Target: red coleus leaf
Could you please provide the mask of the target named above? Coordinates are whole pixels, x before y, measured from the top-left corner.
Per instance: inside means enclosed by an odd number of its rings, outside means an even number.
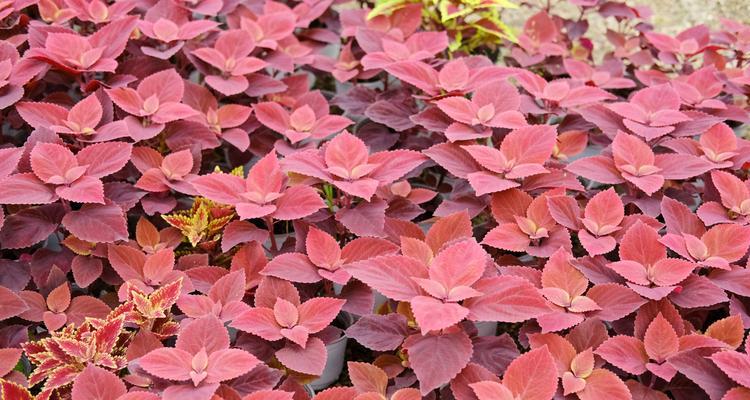
[[[687,377],[702,389],[707,397],[711,399],[720,399],[732,388],[736,385],[723,371],[712,362],[710,356],[715,353],[715,349],[695,349],[678,353],[670,359],[669,364],[676,368],[679,372]]]
[[[83,372],[77,376],[73,384],[72,393],[72,399],[77,400],[115,400],[126,393],[125,384],[113,373],[93,365],[88,365]]]
[[[255,114],[259,121],[266,126],[288,137],[292,144],[308,138],[323,139],[330,135],[341,131],[353,123],[349,118],[336,115],[330,115],[327,106],[324,110],[315,109],[304,103],[298,106],[290,113],[279,104],[274,102],[265,102],[254,105]]]
[[[550,212],[547,203],[548,198],[546,194],[533,198],[521,190],[513,188],[493,195],[492,202],[493,215],[499,224],[485,236],[483,243],[497,248],[519,252],[526,252],[538,257],[548,257],[562,247],[570,252],[571,246],[569,232],[564,228],[558,225]]]
[[[240,93],[247,89],[249,83],[245,75],[258,71],[268,65],[262,60],[248,55],[255,49],[255,41],[251,34],[244,30],[236,29],[221,32],[213,47],[206,47],[194,50],[192,54],[219,71],[219,74],[206,76],[206,83],[213,88],[227,96]]]
[[[84,149],[75,155],[68,149],[62,145],[51,143],[38,143],[31,152],[30,159],[32,169],[37,180],[35,186],[48,186],[58,196],[70,201],[85,203],[104,203],[104,189],[100,178],[104,177],[120,170],[127,162],[130,156],[132,147],[128,144],[115,142],[95,144]]]
[[[447,383],[457,375],[470,360],[472,352],[472,345],[470,339],[462,330],[454,333],[432,334],[426,336],[414,335],[407,338],[403,346],[408,351],[410,365],[417,375],[420,383],[420,391],[424,395],[443,384]]]
[[[380,68],[384,68],[393,63],[398,61],[411,60],[421,60],[426,59],[439,52],[443,51],[448,45],[447,35],[442,32],[419,32],[411,35],[405,40],[399,40],[395,38],[386,36],[381,38],[378,51],[370,51],[361,60],[365,70]]]
[[[288,187],[275,153],[271,152],[251,168],[246,179],[229,174],[217,173],[201,176],[191,180],[192,185],[196,188],[201,195],[220,203],[233,205],[241,218],[245,219],[260,218],[268,216],[284,220],[290,220],[305,217],[325,206],[323,201],[314,189],[304,186]]]
[[[350,276],[344,267],[349,262],[368,259],[376,255],[393,253],[398,249],[395,245],[382,239],[372,238],[358,238],[341,248],[332,236],[314,227],[310,227],[307,234],[306,241],[307,256],[297,253],[282,254],[271,261],[263,271],[264,274],[281,278],[296,282],[310,283],[325,279],[343,285],[349,281]]]
[[[596,354],[600,356],[610,363],[627,372],[637,375],[643,374],[646,370],[646,365],[649,361],[649,357],[644,346],[643,342],[633,337],[621,335],[610,338],[605,342],[596,350]]]
[[[364,141],[345,131],[335,136],[322,150],[309,150],[297,152],[285,158],[283,165],[285,170],[320,179],[334,185],[339,189],[349,194],[369,201],[375,193],[379,184],[391,183],[407,174],[424,162],[427,158],[419,153],[407,150],[387,151],[370,154]]]
[[[264,399],[273,400],[293,400],[293,393],[283,391],[273,390],[262,390],[250,394],[242,398],[242,400],[266,400]]]
[[[352,383],[359,393],[371,393],[383,396],[385,395],[388,384],[388,377],[384,371],[376,366],[369,364],[357,362],[348,362],[347,366]]]
[[[715,353],[711,356],[711,360],[725,373],[733,380],[743,386],[750,387],[750,380],[745,372],[750,365],[750,357],[746,354],[741,353],[734,351],[724,351],[722,352]]]
[[[502,399],[511,399],[546,400],[552,398],[557,389],[558,379],[553,357],[546,347],[540,347],[522,355],[511,363],[504,375],[502,383],[487,381],[475,383],[470,385],[474,390],[479,400]]]
[[[618,399],[626,400],[632,398],[631,392],[623,381],[614,373],[608,370],[599,368],[592,371],[590,375],[586,378],[586,385],[581,391],[577,392],[578,396],[581,400],[590,400],[603,398]]]
[[[90,71],[113,72],[117,66],[116,58],[123,52],[130,34],[135,27],[137,20],[136,16],[129,16],[110,23],[88,37],[80,36],[73,31],[68,29],[47,33],[42,45],[34,48],[32,52],[26,56],[48,63],[59,69],[67,72],[78,73]]]
[[[398,301],[409,301],[422,293],[420,286],[411,277],[427,278],[427,268],[418,260],[409,257],[394,255],[392,256],[380,256],[364,261],[355,262],[348,266],[346,271],[359,280],[388,297]],[[384,275],[383,271],[388,271]]]
[[[162,348],[151,351],[140,359],[139,364],[148,372],[161,378],[179,381],[191,381],[196,391],[202,386],[216,384],[223,381],[235,378],[249,371],[259,363],[255,357],[243,350],[229,348],[229,338],[226,329],[216,317],[208,316],[191,322],[180,331],[175,348]]]
[[[25,121],[35,128],[48,128],[58,133],[62,133],[82,135],[90,135],[96,133],[96,128],[101,121],[103,114],[102,106],[97,97],[95,95],[87,97],[79,102],[69,110],[61,106],[50,103],[40,103],[22,102],[17,105],[19,113]]]
[[[592,180],[604,183],[615,184],[626,181],[632,184],[650,196],[660,189],[664,183],[665,179],[685,179],[699,175],[711,169],[710,163],[704,162],[692,156],[686,156],[668,154],[656,156],[648,145],[636,137],[622,132],[618,132],[612,144],[613,160],[601,155],[578,160],[570,164],[567,168],[570,171]],[[680,164],[681,168],[675,166]]]
[[[18,315],[25,311],[29,308],[24,300],[16,294],[3,286],[0,286],[0,296],[2,307],[0,307],[0,320],[4,320]]]
[[[723,208],[744,217],[749,213],[747,207],[750,207],[750,190],[745,182],[733,175],[723,171],[712,171],[711,176],[711,181],[719,192]],[[698,215],[706,224],[711,225],[718,222],[729,222],[724,210],[717,212],[711,209],[716,207],[716,203],[708,202],[699,209]]]
[[[81,209],[67,213],[62,220],[62,224],[74,235],[80,239],[92,242],[110,243],[127,238],[127,228],[125,218],[122,209],[116,205],[84,205]]]
[[[470,161],[468,165],[464,162],[465,167],[460,165],[453,165],[457,162],[450,154],[446,154],[447,145],[437,145],[425,153],[457,176],[467,178],[478,195],[500,191],[519,186],[515,180],[549,172],[542,166],[552,153],[555,142],[556,132],[552,126],[531,126],[513,130],[503,139],[499,150],[491,147],[475,145],[461,146],[481,168],[474,167]],[[452,152],[461,152],[457,148]]]
[[[643,296],[657,301],[669,294],[676,286],[687,278],[695,268],[694,264],[683,260],[666,258],[666,248],[659,242],[660,237],[654,229],[640,222],[630,227],[623,237],[620,247],[620,260],[607,265],[630,282],[629,286]]]
[[[553,359],[548,350],[543,347],[528,352],[512,362],[508,367],[503,377],[503,385],[507,387],[515,396],[526,399],[547,398],[556,390],[557,382],[556,372]]]
[[[576,86],[572,85],[573,81],[559,80],[548,82],[539,76],[527,71],[523,71],[516,76],[522,87],[525,89],[537,99],[556,105],[563,107],[577,107],[610,99],[614,99],[614,96],[602,89],[586,85],[582,85]]]
[[[304,374],[313,375],[321,375],[326,365],[327,350],[323,341],[315,337],[310,337],[307,342],[304,348],[293,343],[288,343],[286,346],[275,353],[277,359],[285,366],[293,370]]]
[[[599,310],[590,312],[588,316],[594,316],[606,321],[613,321],[624,317],[634,312],[647,302],[637,293],[625,286],[614,283],[597,284],[590,288],[586,295],[602,308]]]
[[[258,307],[246,311],[233,320],[232,326],[259,336],[267,340],[275,341],[285,338],[304,348],[307,344],[309,335],[319,332],[329,324],[338,314],[344,302],[343,300],[328,298],[318,298],[309,300],[303,304],[296,305],[282,298],[277,298],[272,308]]]
[[[392,313],[383,316],[374,314],[364,316],[359,319],[351,326],[346,331],[346,335],[354,339],[365,347],[378,351],[385,351],[394,350],[399,347],[408,334],[407,319],[399,313]]]
[[[467,300],[464,304],[470,311],[467,319],[478,321],[491,321],[516,322],[540,316],[549,310],[542,297],[536,289],[524,279],[507,276],[497,276],[499,277],[481,279],[474,287],[485,295]]]
[[[488,83],[477,88],[470,100],[460,96],[450,96],[437,101],[438,108],[454,120],[455,122],[447,127],[446,136],[452,141],[476,139],[491,136],[491,128],[519,128],[527,125],[524,116],[518,110],[520,103],[520,98],[516,89],[508,83],[500,80]],[[508,94],[501,98],[493,95],[500,92]]]
[[[679,111],[680,105],[680,98],[676,91],[669,85],[658,85],[640,90],[633,95],[629,102],[612,103],[607,107],[624,118],[623,123],[634,133],[648,140],[663,136],[674,130],[674,124],[691,120],[688,116]]]
[[[7,217],[0,233],[0,242],[4,248],[22,248],[31,246],[49,237],[59,226],[64,215],[64,208],[57,204],[50,204],[41,206],[28,208],[15,213]]]
[[[11,381],[0,380],[0,395],[2,395],[2,399],[34,400],[34,397],[26,388],[19,384]]]
[[[478,364],[473,363],[469,363],[461,372],[458,376],[451,381],[451,391],[454,397],[461,400],[468,399],[475,399],[477,398],[474,391],[470,385],[477,382],[488,381],[498,382],[500,381],[494,374]]]
[[[644,347],[646,352],[651,359],[657,362],[660,365],[646,364],[648,370],[650,365],[657,369],[654,373],[668,380],[675,372],[669,372],[669,367],[659,368],[665,360],[679,351],[679,339],[675,331],[666,319],[660,313],[651,323],[645,333],[644,340]]]
[[[107,94],[115,104],[132,116],[125,118],[130,136],[137,141],[151,138],[160,132],[165,123],[194,116],[199,112],[181,102],[184,91],[184,82],[174,69],[166,69],[155,73],[141,80],[136,89],[121,87],[106,90]]]

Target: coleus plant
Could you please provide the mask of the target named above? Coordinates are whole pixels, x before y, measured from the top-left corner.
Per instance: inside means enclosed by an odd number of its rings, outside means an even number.
[[[147,372],[157,377],[185,383],[167,387],[162,395],[162,399],[199,398],[210,398],[222,382],[239,376],[253,369],[260,361],[245,350],[229,348],[230,342],[229,334],[221,322],[214,316],[207,316],[188,323],[179,332],[175,346],[171,348],[159,348],[151,351],[138,359],[138,365]]]
[[[276,102],[263,102],[255,104],[253,108],[258,121],[269,128],[287,137],[292,145],[306,139],[324,139],[334,133],[339,132],[354,122],[343,116],[329,114],[328,104],[324,97],[318,92],[312,92],[297,99],[291,112],[289,112]]]
[[[718,30],[700,24],[671,37],[654,28],[648,8],[619,1],[383,1],[355,2],[268,0],[248,3],[219,0],[177,1],[30,0],[0,3],[0,271],[0,399],[141,400],[361,400],[740,399],[749,397],[747,331],[750,327],[749,221],[750,207],[748,121],[750,26],[726,19]],[[504,23],[506,10],[518,6],[528,15],[516,31]]]
[[[255,298],[255,307],[248,309],[234,319],[231,326],[240,330],[251,333],[271,342],[283,340],[285,345],[274,354],[279,362],[290,369],[308,375],[319,375],[323,372],[327,352],[323,341],[313,335],[327,328],[340,311],[345,300],[323,297],[313,298],[301,303],[299,292],[291,283],[284,281],[276,281],[276,278],[266,278],[265,285],[263,281]]]

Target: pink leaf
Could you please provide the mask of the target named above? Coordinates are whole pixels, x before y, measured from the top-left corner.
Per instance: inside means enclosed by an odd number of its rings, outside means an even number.
[[[261,362],[255,357],[246,351],[239,349],[225,349],[211,353],[208,358],[208,375],[205,380],[209,383],[214,383],[232,379],[242,375],[252,370],[252,369]]]
[[[103,243],[110,243],[120,240],[126,240],[128,237],[126,221],[121,208],[116,205],[87,205],[76,211],[69,212],[63,219],[62,223],[70,232],[80,239],[92,242]]]
[[[292,220],[306,217],[325,207],[325,203],[316,190],[308,186],[293,186],[285,190],[281,196],[276,200],[275,204],[277,209],[273,214],[273,217],[280,220]]]
[[[225,204],[233,205],[244,201],[241,194],[245,192],[245,181],[241,178],[233,175],[225,174],[219,174],[215,173],[213,174],[205,175],[194,178],[191,183],[200,194],[212,200]]]
[[[273,390],[262,390],[250,394],[242,398],[242,400],[293,400],[293,393],[283,391]]]
[[[3,286],[0,286],[0,305],[0,320],[5,320],[18,315],[29,309],[25,301],[19,297],[19,296]]]
[[[511,363],[505,373],[503,379],[503,385],[507,387],[513,394],[517,398],[521,398],[525,400],[548,400],[552,398],[557,389],[558,383],[557,371],[554,360],[552,356],[546,347],[540,347],[522,355]]]
[[[484,273],[487,260],[487,255],[480,245],[472,239],[463,241],[449,246],[444,249],[435,257],[430,266],[429,273],[430,279],[439,282],[445,289],[450,290],[459,286],[472,286]]]
[[[56,193],[62,198],[66,200],[81,203],[88,203],[105,204],[103,183],[99,179],[89,176],[83,176],[66,186],[58,186],[56,189]]]
[[[281,331],[281,326],[277,323],[276,318],[272,309],[262,307],[258,307],[247,310],[239,316],[233,320],[231,326],[237,329],[254,334],[266,340],[273,341],[279,340],[283,338]]]
[[[466,178],[468,174],[482,170],[480,165],[466,151],[456,144],[442,143],[431,147],[422,152],[434,161],[455,176],[461,178]]]
[[[57,229],[63,217],[64,209],[58,204],[51,204],[24,209],[12,214],[7,217],[0,233],[0,242],[3,248],[11,249],[29,247],[47,238]]]
[[[68,183],[72,180],[80,176],[80,173],[72,179],[68,176],[70,171],[79,165],[77,159],[69,149],[63,145],[52,143],[38,143],[31,152],[30,157],[31,166],[34,173],[38,178],[46,183],[56,183],[54,184]]]
[[[71,267],[76,285],[83,288],[87,287],[97,279],[100,277],[103,270],[103,264],[100,259],[80,256],[76,256],[73,260]]]
[[[180,331],[175,345],[177,349],[185,350],[192,354],[196,354],[203,349],[209,354],[213,352],[229,348],[230,337],[222,322],[214,316],[208,316],[193,321],[183,326]]]
[[[353,386],[361,393],[372,392],[378,394],[385,393],[388,385],[388,377],[383,370],[374,365],[361,362],[348,362],[347,366]]]
[[[126,394],[126,388],[124,383],[113,373],[93,365],[88,365],[76,378],[73,384],[72,391],[72,400],[116,400],[120,396]]]
[[[390,256],[382,256],[349,264],[345,268],[352,276],[388,297],[398,301],[409,301],[414,297],[422,294],[422,290],[412,277],[427,278],[427,268],[419,261],[410,257],[394,255]]]
[[[268,263],[262,272],[265,275],[289,280],[293,282],[310,283],[318,282],[323,278],[318,274],[318,270],[304,254],[296,253],[285,253],[276,257]]]
[[[189,383],[185,384],[173,384],[167,387],[162,394],[162,400],[210,400],[220,385],[219,383],[209,384],[202,384],[196,387],[193,383]]]
[[[666,249],[659,241],[660,237],[654,228],[640,222],[636,222],[633,226],[630,227],[622,238],[619,251],[621,260],[630,260],[635,261],[643,265],[651,265],[655,264],[659,261],[666,258]]]
[[[410,303],[413,314],[423,334],[427,334],[429,331],[445,329],[458,323],[464,319],[468,314],[469,310],[459,304],[453,303],[445,303],[432,297],[422,296],[416,296]]]
[[[178,381],[185,381],[190,379],[191,365],[193,355],[186,351],[174,348],[161,348],[152,351],[139,359],[140,366],[149,373],[161,378]]]
[[[388,351],[396,349],[403,341],[408,333],[407,323],[406,318],[399,314],[395,313],[384,315],[379,315],[375,314],[363,316],[352,325],[346,331],[347,336],[354,339],[367,348],[377,351]]]
[[[377,164],[376,168],[372,170],[368,176],[382,183],[390,183],[399,179],[422,164],[427,161],[427,157],[420,153],[415,151],[405,150],[395,150],[391,151],[373,153],[369,158],[368,163]]]
[[[693,275],[691,275],[680,284],[682,289],[679,293],[672,293],[669,298],[675,304],[684,308],[691,308],[706,307],[725,302],[729,300],[723,289],[719,287],[711,280],[704,276]]]
[[[565,168],[575,174],[590,180],[607,184],[616,184],[624,182],[624,180],[616,168],[614,162],[611,158],[603,156],[592,156],[574,161]]]
[[[491,381],[482,381],[470,385],[474,391],[479,400],[513,400],[516,398],[512,392],[505,386],[499,383]]]
[[[676,353],[679,349],[679,342],[677,334],[674,330],[669,322],[659,313],[653,321],[649,325],[644,336],[644,344],[646,352],[650,358],[660,362],[664,361],[670,356]]]
[[[355,398],[359,398],[358,392],[355,388],[349,387],[334,387],[325,390],[316,394],[313,398],[315,400],[346,400]],[[366,397],[365,400],[369,400]],[[260,400],[265,400],[263,399],[257,399]]]
[[[68,110],[56,104],[40,102],[41,103],[25,102],[19,102],[16,106],[16,108],[21,117],[30,125],[35,128],[49,128],[54,125],[63,125],[63,121],[67,120],[68,114]]]
[[[735,176],[723,171],[712,171],[711,176],[711,180],[716,187],[720,194],[722,205],[736,212],[742,210],[742,205],[745,200],[750,199],[750,190],[745,183]]]
[[[678,259],[667,258],[659,261],[654,266],[653,264],[651,281],[655,284],[661,286],[666,286],[675,285],[686,279],[696,267],[693,263]]]
[[[469,362],[472,352],[472,346],[470,338],[462,330],[454,333],[445,333],[437,335],[413,335],[407,338],[403,345],[409,353],[410,364],[420,382],[420,391],[424,395],[453,379]]]
[[[78,296],[72,299],[70,307],[66,311],[68,322],[79,326],[84,322],[86,318],[105,318],[112,311],[104,302],[97,298],[90,296]]]
[[[624,212],[622,202],[613,188],[600,192],[590,199],[586,206],[584,213],[584,217],[594,222],[599,230],[616,227],[621,223],[624,216]],[[610,232],[593,232],[592,233],[607,234]]]
[[[630,314],[647,302],[630,288],[614,283],[606,283],[593,286],[588,291],[586,295],[599,305],[602,309],[588,314],[606,321],[614,321],[624,317]]]
[[[131,157],[132,145],[128,143],[118,142],[108,142],[106,143],[100,143],[88,146],[80,151],[75,155],[79,165],[87,165],[86,175],[97,178],[101,178],[114,173],[118,171],[124,167]]]
[[[338,265],[341,255],[341,250],[337,241],[329,234],[314,227],[310,227],[306,239],[306,248],[310,261],[318,267],[329,269],[335,269]]]
[[[499,276],[495,277],[482,279],[472,287],[485,295],[463,301],[464,307],[469,309],[468,319],[476,321],[486,321],[519,322],[539,316],[550,311],[544,299],[534,286],[525,279],[511,276]]]
[[[649,359],[644,346],[641,341],[633,337],[620,335],[610,338],[596,349],[596,354],[600,356],[613,365],[625,371],[635,375],[643,374],[646,370],[645,366]]]
[[[478,364],[473,363],[469,363],[461,372],[457,377],[452,380],[450,385],[453,396],[458,400],[477,400],[475,393],[471,386],[474,383],[486,381],[495,382],[499,383],[501,381],[494,374]]]
[[[259,228],[247,221],[232,221],[224,229],[221,245],[223,252],[227,252],[232,249],[236,245],[253,241],[260,243],[264,243],[268,238],[268,232]]]
[[[429,230],[425,238],[425,243],[429,246],[433,253],[437,253],[446,244],[461,239],[473,237],[472,225],[468,212],[464,211],[459,211],[443,217],[436,221]]]
[[[668,363],[674,368],[701,388],[711,400],[720,400],[728,390],[735,386],[734,382],[718,367],[712,361],[711,357],[715,350],[713,349],[693,349],[695,350],[683,351],[671,357]],[[703,393],[699,393],[704,399]]]
[[[585,380],[585,387],[576,393],[581,400],[595,400],[600,399],[623,400],[629,400],[633,398],[628,388],[622,380],[611,371],[604,369],[595,369]]]
[[[711,360],[725,373],[734,381],[746,387],[750,387],[750,376],[748,376],[747,372],[750,367],[750,356],[734,351],[723,351],[712,354]]]
[[[295,371],[310,375],[320,375],[323,371],[325,367],[327,356],[327,351],[323,341],[315,337],[310,337],[304,349],[296,344],[289,343],[283,348],[275,353],[278,360],[285,366]]]
[[[298,324],[307,328],[310,333],[316,333],[322,330],[330,324],[340,312],[341,308],[345,302],[344,300],[322,297],[317,297],[309,300],[301,304],[299,308],[299,320]]]

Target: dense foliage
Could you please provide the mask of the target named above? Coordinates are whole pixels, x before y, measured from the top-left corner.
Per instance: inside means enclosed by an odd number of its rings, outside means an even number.
[[[615,1],[378,0],[374,3],[339,0],[0,0],[0,400],[505,400],[750,399],[750,271],[746,268],[750,234],[750,143],[741,137],[750,118],[750,27],[727,19],[718,31],[699,25],[672,36],[654,31],[648,9]],[[519,6],[530,16],[522,27],[508,27],[506,16]],[[605,35],[589,29],[589,24],[607,27]]]

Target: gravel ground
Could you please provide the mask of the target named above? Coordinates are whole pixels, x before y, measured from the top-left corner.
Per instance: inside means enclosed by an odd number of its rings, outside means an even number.
[[[643,0],[637,1],[629,0],[628,4],[644,4],[650,6],[653,12],[651,21],[655,26],[657,31],[669,34],[676,34],[689,27],[699,24],[705,24],[714,28],[720,27],[720,18],[732,18],[750,24],[750,0]],[[608,22],[601,19],[591,18],[590,32],[586,35],[597,44],[602,44],[600,50],[608,48],[608,43],[600,43],[605,34]],[[511,26],[520,30],[525,20],[531,13],[527,7],[518,9],[506,11],[506,19]],[[553,0],[553,11],[561,15],[570,16],[577,15],[577,8],[570,5],[566,0]],[[534,0],[542,4],[546,4],[548,0]]]
[[[651,20],[661,32],[675,34],[688,27],[704,23],[713,27],[719,27],[721,18],[731,18],[750,23],[750,1],[746,0],[645,0],[635,1],[629,0],[628,4],[644,4],[650,6],[654,14]],[[525,9],[509,12],[508,16],[515,26],[522,22],[528,14]],[[556,10],[564,13],[574,9],[563,0],[557,0]],[[535,0],[546,5],[546,0]]]

